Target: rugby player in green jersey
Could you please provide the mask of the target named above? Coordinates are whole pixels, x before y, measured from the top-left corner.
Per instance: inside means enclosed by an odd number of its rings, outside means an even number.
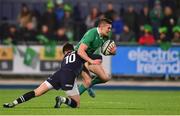
[[[83,78],[83,85],[82,83],[79,87],[79,90],[80,94],[81,94],[88,89],[88,91],[91,97],[95,97],[95,93],[90,89],[93,85],[101,83],[104,83],[110,80],[110,78],[103,68],[101,64],[102,62],[102,60],[97,57],[98,58],[94,60],[90,58],[91,55],[96,53],[97,55],[96,51],[103,45],[103,43],[109,39],[110,39],[112,28],[112,21],[108,19],[105,18],[101,19],[100,19],[98,23],[98,27],[93,28],[87,31],[83,37],[77,45],[76,48],[75,48],[81,58],[88,62],[85,65],[85,67],[81,74]],[[112,55],[114,55],[116,52],[116,47],[114,47],[110,50]],[[90,71],[91,72],[97,75],[92,79],[90,75]],[[101,54],[99,53],[98,53],[99,55]]]

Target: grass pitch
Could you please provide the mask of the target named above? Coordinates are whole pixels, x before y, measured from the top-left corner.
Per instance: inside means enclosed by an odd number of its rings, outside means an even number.
[[[96,98],[90,98],[85,92],[81,97],[81,106],[82,107],[73,109],[64,105],[59,109],[54,109],[53,107],[55,102],[54,98],[58,95],[64,95],[64,93],[62,92],[53,90],[40,97],[31,100],[23,104],[21,104],[11,109],[6,109],[2,107],[2,103],[9,102],[20,96],[26,92],[30,91],[28,90],[18,90],[14,89],[16,90],[0,90],[0,115],[160,115],[158,114],[165,115],[180,115],[180,92],[178,91],[136,91],[108,90],[96,90]]]

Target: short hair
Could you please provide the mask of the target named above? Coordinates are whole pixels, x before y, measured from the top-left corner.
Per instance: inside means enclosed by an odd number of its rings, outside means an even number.
[[[98,26],[102,25],[100,24],[106,24],[104,23],[108,24],[112,24],[112,21],[111,20],[106,18],[103,18],[98,21]]]
[[[74,50],[74,46],[73,45],[69,43],[65,43],[63,46],[62,50],[64,54],[66,51],[70,51],[68,50],[73,51]]]

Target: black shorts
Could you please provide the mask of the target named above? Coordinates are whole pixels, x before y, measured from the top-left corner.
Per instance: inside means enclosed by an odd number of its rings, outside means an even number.
[[[66,91],[67,90],[72,90],[72,89],[74,85],[74,83],[76,76],[73,72],[73,71],[68,70],[64,69],[63,70],[61,69],[59,70],[49,77],[47,80],[53,87],[53,88],[57,90],[61,88],[61,89]]]

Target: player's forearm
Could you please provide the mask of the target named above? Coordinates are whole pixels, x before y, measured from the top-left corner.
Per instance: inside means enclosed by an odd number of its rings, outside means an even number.
[[[78,49],[78,55],[86,61],[90,63],[92,63],[92,59],[88,57],[87,53],[83,50],[82,49]]]

